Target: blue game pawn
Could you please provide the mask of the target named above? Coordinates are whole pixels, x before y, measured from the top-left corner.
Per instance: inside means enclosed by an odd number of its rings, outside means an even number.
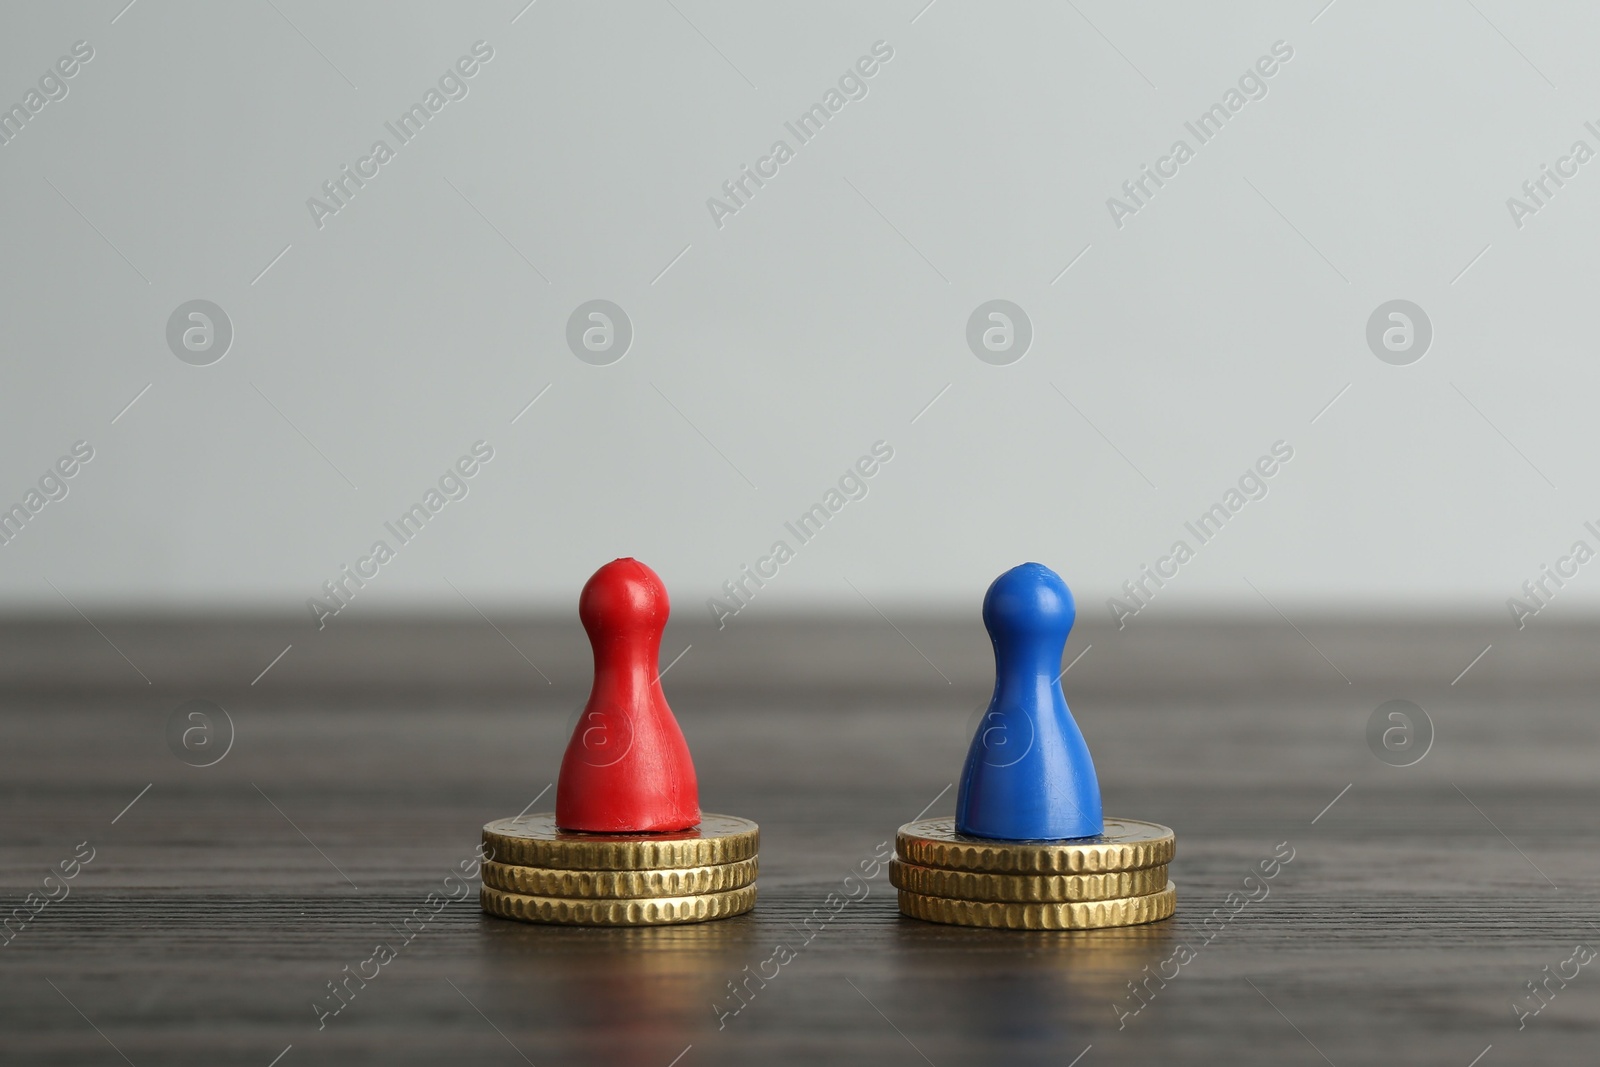
[[[983,618],[995,651],[997,685],[970,748],[960,780],[955,819],[957,833],[984,838],[1010,840],[1070,839],[1101,835],[1103,828],[1101,796],[1091,754],[1066,704],[1059,680],[1064,647],[1075,618],[1075,602],[1061,576],[1040,563],[1025,563],[1004,573],[992,583],[984,599]]]

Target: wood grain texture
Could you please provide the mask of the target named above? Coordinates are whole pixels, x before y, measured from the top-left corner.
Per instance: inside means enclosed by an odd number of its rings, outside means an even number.
[[[83,840],[96,850],[70,889],[0,948],[0,1060],[8,1064],[321,1064],[938,1064],[1246,1064],[1473,1063],[1566,1064],[1591,1061],[1600,1028],[1600,959],[1565,984],[1521,1031],[1511,1004],[1582,944],[1600,946],[1600,858],[1595,755],[1600,738],[1582,630],[1512,637],[1454,687],[1449,681],[1495,634],[1441,624],[1385,624],[1373,641],[1352,622],[1300,624],[1321,655],[1285,625],[1193,625],[1075,634],[1067,658],[1096,645],[1065,678],[1068,699],[1094,751],[1108,813],[1161,822],[1178,831],[1176,918],[1127,931],[1013,933],[944,927],[899,917],[886,875],[849,881],[910,818],[953,809],[953,780],[990,681],[982,632],[967,623],[903,621],[907,641],[880,621],[668,631],[665,657],[694,646],[664,682],[697,759],[704,806],[762,824],[760,899],[752,914],[711,924],[635,931],[533,927],[483,916],[472,893],[397,933],[476,846],[484,822],[518,813],[551,783],[588,672],[571,624],[397,624],[315,633],[303,625],[121,621],[102,628],[153,682],[147,687],[92,630],[52,623],[0,652],[0,677],[14,681],[0,705],[0,896],[9,911]],[[1416,767],[1391,768],[1369,753],[1363,733],[1372,709],[1391,697],[1417,701],[1436,726],[1434,749]],[[224,704],[236,725],[233,749],[215,767],[191,768],[167,750],[167,714],[191,697]],[[382,941],[399,951],[320,1031],[313,1003]],[[1283,841],[1295,851],[1262,898],[1225,922],[1209,917]],[[1193,954],[1134,1016],[1128,985],[1181,952]],[[299,645],[254,688],[248,682],[298,632]]]

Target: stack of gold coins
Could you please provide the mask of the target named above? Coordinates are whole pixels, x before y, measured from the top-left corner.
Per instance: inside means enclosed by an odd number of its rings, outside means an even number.
[[[697,828],[679,832],[631,834],[578,833],[558,830],[553,812],[492,821],[484,827],[481,906],[490,915],[527,922],[598,926],[634,926],[700,922],[749,912],[755,903],[759,831],[755,822],[730,816],[705,814]]]
[[[1168,865],[1176,852],[1173,830],[1150,822],[1105,818],[1103,833],[1097,837],[1043,841],[1011,841],[980,838],[956,833],[952,817],[922,819],[900,827],[896,839],[897,858],[890,864],[890,881],[899,891],[899,911],[911,917],[947,924],[1010,929],[1085,929],[1136,925],[1169,918],[1175,911],[1176,889],[1168,878]]]

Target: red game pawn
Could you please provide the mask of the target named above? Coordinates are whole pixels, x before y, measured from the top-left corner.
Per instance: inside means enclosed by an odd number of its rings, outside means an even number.
[[[670,606],[665,586],[653,570],[632,558],[620,558],[602,567],[589,579],[580,596],[579,614],[595,654],[592,691],[564,755],[558,781],[555,820],[560,830],[596,833],[643,833],[687,830],[701,823],[697,780],[689,749],[659,683],[659,649]]]

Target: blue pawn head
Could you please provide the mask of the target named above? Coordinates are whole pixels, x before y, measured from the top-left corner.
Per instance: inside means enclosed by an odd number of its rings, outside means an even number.
[[[981,838],[1017,840],[1061,839],[1097,836],[1104,831],[1100,792],[1090,752],[1067,706],[1058,680],[1064,647],[1076,614],[1072,593],[1059,575],[1039,563],[1025,563],[1002,574],[987,590],[982,615],[996,654],[996,683],[993,696],[971,744],[961,778],[956,811],[956,831]]]

